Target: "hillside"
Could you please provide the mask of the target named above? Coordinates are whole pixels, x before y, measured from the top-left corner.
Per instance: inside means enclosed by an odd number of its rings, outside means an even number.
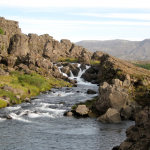
[[[75,43],[76,44],[84,47],[90,51],[92,52],[99,51],[105,52],[110,54],[121,59],[128,60],[149,60],[150,58],[150,39],[146,39],[142,41],[136,41],[120,40],[116,40],[98,41],[86,40]]]

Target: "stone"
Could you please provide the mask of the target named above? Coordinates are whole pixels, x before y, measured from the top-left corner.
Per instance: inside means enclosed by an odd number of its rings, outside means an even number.
[[[149,150],[150,146],[150,114],[149,116],[150,112],[150,108],[149,107],[145,107],[145,108],[135,115],[135,125],[130,127],[126,130],[126,134],[127,138],[124,142],[122,142],[118,148],[118,150]]]
[[[72,116],[73,114],[73,113],[69,111],[68,113],[67,111],[67,116]]]
[[[117,123],[121,121],[120,113],[116,110],[111,108],[109,108],[105,114],[97,118],[97,121],[99,121],[103,123]]]
[[[82,71],[86,69],[86,65],[85,64],[81,64],[80,69],[81,67]]]
[[[121,116],[125,119],[130,119],[130,118],[132,114],[132,108],[129,106],[123,106],[120,112]]]
[[[112,79],[112,83],[116,85],[117,86],[122,86],[122,81],[121,81],[118,79]]]
[[[96,94],[96,92],[94,90],[88,89],[87,94]]]
[[[8,116],[5,117],[8,119],[12,119],[12,117],[8,115]]]
[[[21,57],[26,56],[29,51],[28,44],[28,37],[24,34],[17,34],[13,35],[13,36],[10,41],[10,45],[8,50],[8,54],[12,54],[12,55]]]
[[[131,82],[130,80],[124,80],[123,82],[123,86],[127,88],[130,86]]]
[[[30,102],[31,101],[30,98],[27,97],[23,100],[26,102]]]
[[[16,99],[19,100],[20,100],[20,95],[16,95]]]
[[[77,113],[83,116],[83,115],[87,115],[89,111],[89,109],[85,106],[87,105],[78,105],[76,109],[76,113]]]
[[[111,108],[116,109],[119,113],[120,111],[125,104],[126,106],[126,104],[128,100],[128,95],[126,90],[120,86],[117,86],[113,84],[114,85],[110,85],[106,82],[104,82],[100,84],[99,89],[99,96],[98,101],[95,102],[94,107],[99,111],[101,115],[105,114],[108,109]]]

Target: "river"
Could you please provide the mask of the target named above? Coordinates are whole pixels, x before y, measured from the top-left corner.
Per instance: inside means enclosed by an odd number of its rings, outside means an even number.
[[[116,124],[105,124],[96,121],[96,118],[92,117],[83,118],[67,117],[63,115],[65,111],[70,110],[72,105],[82,101],[83,102],[96,96],[98,93],[98,86],[84,81],[80,77],[83,72],[80,71],[77,78],[78,86],[70,88],[66,87],[59,89],[52,89],[51,91],[47,91],[45,94],[41,94],[35,97],[36,98],[30,102],[32,103],[24,103],[0,109],[0,150],[79,150],[111,150],[113,146],[117,145],[124,141],[126,137],[125,132],[129,126],[134,125],[133,121],[126,120]],[[86,93],[88,89],[92,89],[97,91],[97,94],[94,95]],[[5,115],[10,115],[13,119],[9,120],[2,117]],[[70,78],[74,78],[72,74]]]

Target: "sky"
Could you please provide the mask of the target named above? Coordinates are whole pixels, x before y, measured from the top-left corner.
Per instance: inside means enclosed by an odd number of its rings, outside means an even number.
[[[19,26],[24,34],[34,33],[40,35],[44,34],[48,34],[58,41],[62,39],[68,39],[72,42],[77,42],[83,40],[106,40],[121,39],[135,41],[139,41],[150,38],[150,0],[4,0],[0,2],[0,17],[4,17],[5,19],[14,20],[19,22]]]

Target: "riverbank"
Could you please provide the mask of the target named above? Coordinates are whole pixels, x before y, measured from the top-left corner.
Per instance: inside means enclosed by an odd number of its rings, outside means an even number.
[[[33,97],[40,94],[40,92],[44,92],[48,90],[51,90],[51,88],[56,87],[62,87],[67,86],[65,87],[70,87],[73,85],[61,79],[57,79],[53,77],[45,77],[36,73],[26,74],[22,71],[21,72],[17,71],[12,71],[6,76],[4,76],[0,75],[0,108],[1,108],[12,105],[22,103],[20,102],[30,101],[30,97]]]

